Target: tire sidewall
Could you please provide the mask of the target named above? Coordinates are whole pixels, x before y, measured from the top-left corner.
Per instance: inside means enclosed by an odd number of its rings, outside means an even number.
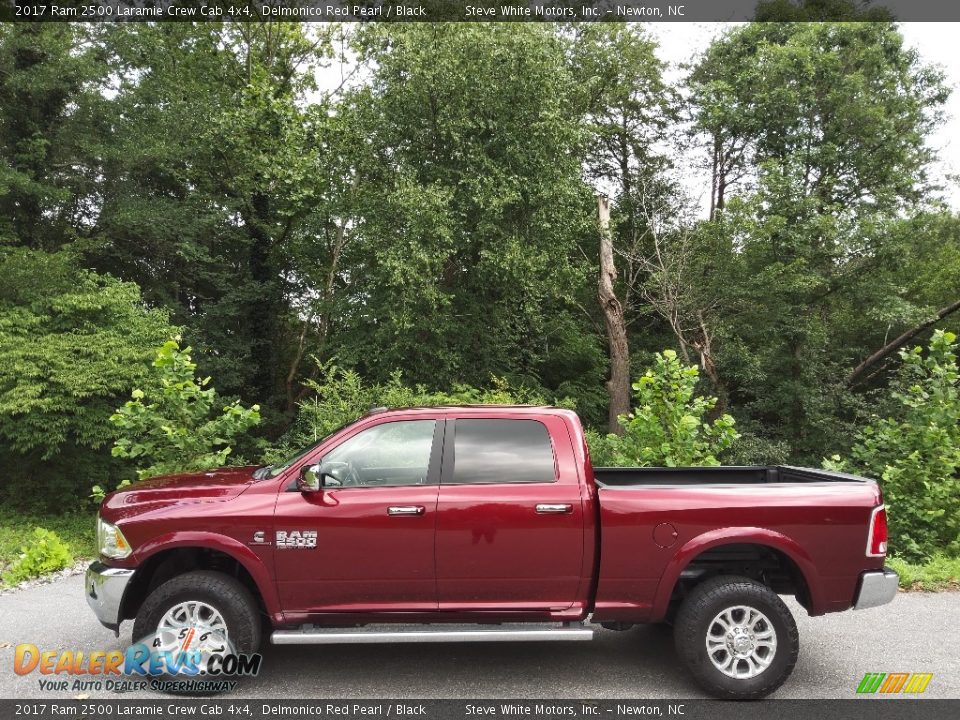
[[[134,643],[145,641],[149,645],[163,616],[175,605],[188,601],[198,601],[208,604],[220,613],[226,623],[230,652],[245,654],[257,652],[260,639],[259,618],[253,599],[242,585],[228,576],[210,572],[196,572],[174,578],[155,589],[147,598],[137,614],[133,628],[132,639]],[[164,675],[158,679],[169,680],[197,679],[203,675]],[[210,696],[218,692],[187,693]],[[172,690],[170,694],[183,694]]]
[[[147,598],[137,614],[133,629],[133,642],[155,634],[160,620],[169,609],[180,603],[191,600],[197,600],[208,604],[219,612],[227,625],[228,638],[234,651],[238,653],[255,653],[260,644],[259,619],[254,601],[245,588],[231,577],[219,573],[200,571],[176,577],[159,586]]]
[[[676,620],[683,637],[678,636],[678,650],[694,676],[712,693],[720,697],[750,699],[763,697],[778,688],[787,678],[795,665],[799,649],[798,635],[795,623],[789,610],[779,597],[761,585],[749,581],[739,582],[733,580],[728,584],[723,584],[706,594],[706,598],[692,607],[684,607]],[[756,609],[768,618],[776,633],[777,646],[773,660],[760,674],[748,679],[736,679],[728,676],[715,667],[707,653],[706,642],[707,632],[715,617],[726,609],[737,606],[743,606]]]

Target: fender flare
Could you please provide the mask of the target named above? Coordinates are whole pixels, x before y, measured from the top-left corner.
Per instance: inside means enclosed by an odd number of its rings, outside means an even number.
[[[138,547],[134,554],[137,567],[141,566],[152,557],[160,553],[179,548],[193,547],[218,551],[234,559],[249,573],[259,592],[267,612],[275,622],[282,621],[282,612],[276,587],[271,574],[261,558],[254,553],[249,547],[234,538],[217,533],[205,531],[176,531],[157,536]]]
[[[798,567],[809,592],[810,600],[809,615],[822,614],[822,593],[815,564],[807,552],[796,541],[781,533],[766,528],[752,527],[733,527],[712,530],[695,537],[683,545],[673,556],[662,574],[655,593],[651,619],[656,622],[664,619],[675,586],[683,570],[701,553],[712,548],[732,544],[754,544],[768,547],[784,554]]]

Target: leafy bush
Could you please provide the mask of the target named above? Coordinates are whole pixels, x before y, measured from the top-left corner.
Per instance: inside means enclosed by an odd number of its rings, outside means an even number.
[[[174,332],[164,311],[145,309],[138,286],[78,268],[68,253],[47,253],[17,248],[0,248],[0,464],[10,470],[0,482],[0,501],[22,509],[30,505],[64,511],[69,498],[81,498],[92,483],[119,479],[123,463],[111,459],[108,449],[115,436],[108,419],[129,389],[145,378],[154,349]]]
[[[109,418],[119,434],[112,451],[114,456],[131,459],[140,465],[137,475],[139,479],[161,474],[205,469],[224,465],[237,438],[259,422],[259,406],[244,408],[237,402],[223,404],[214,388],[209,386],[211,378],[196,379],[196,364],[191,360],[189,347],[181,350],[176,340],[170,340],[160,347],[153,362],[153,375],[143,388],[133,390],[131,398]]]
[[[720,464],[718,457],[732,445],[739,435],[734,428],[734,419],[726,414],[708,423],[704,418],[716,406],[717,398],[696,395],[699,373],[697,366],[684,366],[672,349],[655,354],[654,365],[632,385],[636,404],[633,412],[619,418],[625,433],[621,436],[612,434],[601,436],[595,433],[587,434],[594,465],[625,466],[715,466]]]
[[[738,437],[727,452],[723,456],[725,464],[741,466],[760,465],[779,465],[790,464],[790,446],[786,441],[770,439],[759,433],[752,432],[741,427]]]
[[[95,521],[95,514],[90,511],[59,514],[32,514],[0,505],[0,573],[19,559],[24,539],[32,534],[35,527],[43,527],[56,533],[70,548],[76,559],[83,558],[93,558],[97,555]]]
[[[4,582],[13,585],[28,579],[36,577],[65,568],[73,563],[73,556],[69,548],[55,532],[37,526],[33,531],[32,542],[21,549],[21,555],[3,575]]]
[[[935,331],[926,357],[920,347],[900,351],[902,365],[892,386],[891,396],[897,405],[896,417],[879,418],[859,431],[848,461],[836,456],[824,461],[825,467],[856,472],[880,480],[888,510],[891,550],[911,561],[922,560],[942,551],[952,558],[960,555],[960,372],[958,368],[956,336],[951,332]]]
[[[320,367],[320,380],[307,382],[315,395],[300,404],[295,423],[279,444],[268,453],[267,461],[277,460],[311,445],[345,424],[357,419],[372,407],[383,406],[394,408],[467,404],[543,404],[547,401],[536,389],[511,387],[505,379],[493,377],[489,388],[478,388],[466,385],[455,385],[450,392],[430,391],[423,385],[407,386],[403,381],[399,371],[393,373],[386,383],[367,383],[354,371],[328,363]],[[566,399],[559,399],[555,404],[569,407],[571,403]]]

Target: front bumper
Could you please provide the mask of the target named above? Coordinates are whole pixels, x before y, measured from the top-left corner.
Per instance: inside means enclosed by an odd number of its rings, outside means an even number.
[[[870,571],[862,573],[853,609],[862,609],[874,607],[890,603],[894,598],[897,592],[899,580],[898,575],[893,571],[886,568],[879,571]]]
[[[121,606],[125,591],[135,572],[133,569],[113,568],[95,560],[87,569],[85,583],[85,592],[88,603],[93,610],[101,624],[118,633],[121,620],[120,615]]]

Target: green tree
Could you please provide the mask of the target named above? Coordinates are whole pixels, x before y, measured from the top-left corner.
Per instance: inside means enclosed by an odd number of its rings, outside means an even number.
[[[195,374],[197,367],[189,355],[190,347],[181,350],[176,340],[169,340],[158,349],[152,365],[153,373],[109,419],[118,436],[112,448],[113,456],[133,460],[138,466],[137,479],[170,473],[201,470],[225,465],[239,437],[260,421],[258,404],[246,409],[237,401],[226,403],[221,400],[209,377],[199,379]]]
[[[878,418],[860,430],[847,462],[836,456],[824,463],[829,468],[851,470],[880,480],[888,510],[891,551],[912,561],[922,560],[941,552],[953,557],[960,556],[960,371],[958,367],[956,335],[939,330],[934,333],[926,356],[920,347],[899,352],[902,363],[891,392],[896,408],[890,416]]]
[[[889,22],[894,20],[890,11],[883,7],[873,7],[867,2],[859,2],[855,0],[786,0],[761,0],[757,4],[754,15],[754,21],[760,22],[811,21],[817,22],[832,21],[858,21]]]
[[[98,175],[100,144],[106,130],[104,107],[107,103],[101,92],[108,69],[88,41],[88,31],[80,25],[50,23],[18,24],[0,23],[0,242],[53,251],[74,240],[95,218],[93,198]]]
[[[696,391],[699,379],[698,367],[684,365],[672,349],[655,354],[654,364],[632,386],[635,392],[633,412],[620,418],[624,431],[623,435],[610,434],[604,437],[591,434],[591,457],[596,465],[627,466],[714,466],[720,464],[719,457],[732,446],[739,436],[734,428],[735,420],[727,413],[709,422],[705,417],[716,406],[717,398],[698,395]]]
[[[580,173],[581,123],[573,109],[575,79],[566,66],[567,43],[547,24],[503,28],[472,24],[365,25],[358,37],[358,46],[372,66],[370,85],[354,97],[374,156],[360,182],[360,216],[354,238],[363,260],[351,270],[351,314],[343,319],[341,340],[335,355],[365,376],[383,381],[398,367],[413,382],[445,387],[458,382],[480,385],[492,374],[553,389],[572,379],[598,380],[603,361],[588,318],[578,314],[576,303],[587,274],[577,249],[582,234],[592,232],[591,199]]]
[[[795,461],[810,462],[826,448],[838,448],[864,401],[846,385],[851,369],[880,345],[889,327],[909,327],[930,311],[928,307],[912,301],[896,278],[896,259],[904,244],[897,228],[903,217],[927,210],[925,196],[933,190],[925,175],[932,154],[926,142],[948,93],[939,72],[922,64],[916,52],[908,49],[893,23],[782,23],[751,24],[732,30],[711,46],[689,76],[697,126],[705,138],[713,170],[712,220],[702,232],[726,245],[722,291],[714,306],[722,322],[714,331],[718,372],[741,416],[772,440],[789,442]]]
[[[865,336],[866,342],[847,381],[852,388],[870,390],[886,384],[898,350],[911,344],[915,339],[929,335],[930,328],[935,326],[958,332],[960,328],[956,314],[960,306],[960,216],[935,208],[888,223],[889,240],[878,250],[870,276],[870,285],[861,289],[862,302],[856,307],[849,308],[844,326]],[[843,336],[844,345],[856,346],[856,340]],[[857,320],[858,315],[867,320],[866,326]]]
[[[98,31],[97,41],[117,78],[117,91],[109,109],[116,125],[105,153],[101,210],[84,248],[90,261],[139,283],[148,299],[169,308],[206,369],[216,376],[222,391],[262,401],[269,425],[283,424],[277,413],[285,409],[287,375],[297,355],[298,315],[293,306],[307,292],[298,282],[294,252],[317,227],[308,220],[327,199],[322,197],[329,108],[322,95],[308,97],[315,89],[314,73],[327,53],[332,30],[299,23],[256,23],[109,26]]]
[[[112,482],[129,459],[103,457],[116,429],[102,420],[144,373],[146,350],[171,335],[163,320],[151,340],[144,328],[167,311],[223,395],[264,403],[259,433],[277,439],[326,384],[325,364],[334,358],[370,385],[387,386],[399,370],[405,387],[484,387],[493,375],[543,397],[570,396],[590,426],[609,424],[604,321],[598,302],[595,188],[611,194],[609,281],[634,369],[618,358],[618,375],[628,381],[657,349],[674,345],[682,362],[700,365],[707,393],[718,397],[705,422],[732,411],[744,436],[727,458],[803,462],[840,450],[888,383],[895,349],[923,338],[933,324],[956,331],[960,295],[956,215],[944,211],[926,174],[932,151],[927,141],[947,97],[942,77],[906,47],[890,18],[848,0],[769,1],[757,7],[763,22],[734,28],[713,42],[681,87],[671,83],[651,38],[634,25],[410,25],[318,26],[293,23],[15,25],[0,27],[0,244],[57,254],[4,255],[4,381],[0,452],[40,489]],[[685,160],[690,143],[700,143],[712,177],[710,218],[693,223],[671,177],[671,153]],[[317,89],[316,72],[346,46],[357,58],[344,63],[342,88]],[[688,99],[693,135],[684,137],[676,117],[678,98]],[[98,309],[81,316],[59,311],[66,295]],[[99,358],[89,364],[62,360],[67,341],[78,343],[75,356]],[[863,18],[873,22],[795,22]],[[116,328],[134,328],[127,345]]]
[[[7,474],[0,487],[4,500],[18,505],[40,503],[63,509],[68,498],[87,495],[83,490],[94,482],[105,482],[119,470],[102,449],[111,443],[115,434],[107,419],[129,388],[145,378],[152,350],[175,330],[168,324],[166,311],[145,309],[137,286],[77,268],[68,254],[8,248],[0,251],[0,457],[5,466],[18,470]]]

